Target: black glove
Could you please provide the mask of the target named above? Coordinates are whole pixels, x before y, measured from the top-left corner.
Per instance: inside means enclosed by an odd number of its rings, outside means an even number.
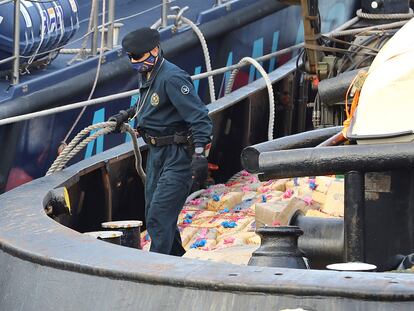
[[[129,114],[128,111],[122,110],[118,112],[119,113],[112,116],[107,120],[109,121],[116,122],[116,126],[114,132],[116,133],[120,133],[120,128],[122,125],[122,124],[127,122],[129,118]]]
[[[202,154],[198,154],[196,153],[192,156],[191,169],[192,167],[193,181],[197,183],[202,187],[206,180],[208,176],[208,161]]]

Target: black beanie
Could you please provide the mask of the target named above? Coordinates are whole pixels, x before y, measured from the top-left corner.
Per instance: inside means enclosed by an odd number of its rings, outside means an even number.
[[[139,57],[144,54],[150,51],[158,45],[160,41],[160,36],[157,30],[146,27],[144,27],[131,32],[124,37],[122,41],[122,46],[125,52],[137,57]]]

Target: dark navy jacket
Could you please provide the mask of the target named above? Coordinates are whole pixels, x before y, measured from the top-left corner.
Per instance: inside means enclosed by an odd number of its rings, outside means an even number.
[[[212,133],[212,122],[208,115],[208,111],[196,92],[190,76],[183,70],[160,56],[149,80],[143,79],[140,91],[140,99],[136,108],[139,112],[137,116],[138,127],[151,136],[161,136],[172,135],[177,131],[190,129],[192,133],[194,144],[199,145],[204,145],[210,142]]]

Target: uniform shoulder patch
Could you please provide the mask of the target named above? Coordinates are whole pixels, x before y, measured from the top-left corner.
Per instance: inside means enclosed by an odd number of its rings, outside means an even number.
[[[182,85],[181,89],[181,93],[185,95],[189,94],[190,90],[188,86],[186,85]]]
[[[151,97],[151,105],[154,106],[154,107],[158,105],[160,101],[159,95],[155,92],[154,92]]]

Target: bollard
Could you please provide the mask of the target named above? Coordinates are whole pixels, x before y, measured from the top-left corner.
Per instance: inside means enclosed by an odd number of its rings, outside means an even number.
[[[308,261],[303,252],[298,247],[298,237],[304,233],[298,226],[278,226],[276,227],[262,227],[257,229],[256,232],[261,238],[261,247],[253,253],[248,265],[255,266],[282,267],[286,268],[309,269]]]
[[[124,246],[139,249],[141,249],[140,234],[140,229],[143,224],[142,221],[132,220],[127,220],[123,221],[119,221],[105,222],[101,224],[104,229],[107,229],[120,231],[124,234],[121,238],[121,245]]]
[[[123,234],[121,231],[94,231],[90,232],[85,232],[84,234],[95,238],[107,242],[118,245],[121,245],[121,238]]]

